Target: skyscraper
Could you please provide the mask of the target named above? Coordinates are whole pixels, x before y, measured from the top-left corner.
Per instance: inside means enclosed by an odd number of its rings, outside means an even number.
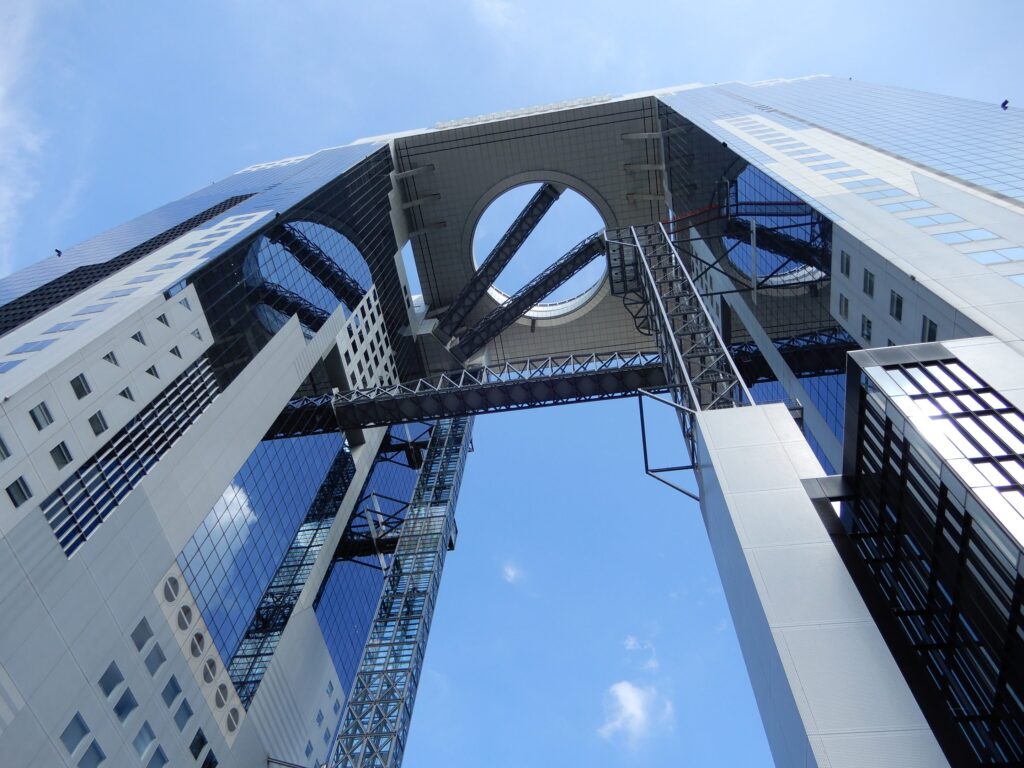
[[[1024,760],[1020,559],[1024,497],[1024,122],[1014,109],[818,76],[794,80],[683,87],[472,118],[254,166],[2,280],[1,441],[4,624],[0,636],[0,750],[15,765],[315,765],[398,765],[402,755],[444,560],[458,540],[454,514],[474,416],[495,411],[639,395],[646,418],[675,418],[691,459],[687,468],[647,466],[649,473],[699,501],[777,765],[1011,765]],[[523,285],[500,290],[497,280],[552,206],[569,193],[588,200],[604,224]],[[526,184],[533,196],[484,253],[473,251],[477,223],[497,198]],[[563,298],[555,292],[596,265],[597,275]],[[423,294],[410,292],[407,269],[414,268]]]

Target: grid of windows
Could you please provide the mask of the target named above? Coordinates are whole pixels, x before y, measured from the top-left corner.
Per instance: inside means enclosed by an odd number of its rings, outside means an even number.
[[[323,434],[277,440],[265,440],[258,445],[179,554],[178,562],[217,647],[225,661],[233,657],[267,588],[270,584],[338,453],[344,448],[344,438],[337,434]]]
[[[861,377],[857,471],[858,501],[842,505],[841,519],[851,539],[852,569],[860,587],[953,765],[1019,765],[1024,759],[1024,586],[1019,567],[1024,530],[1024,416],[962,364],[952,359],[864,368]]]
[[[219,393],[208,362],[201,358],[177,378],[148,406],[128,423],[98,452],[42,502],[41,510],[67,556],[73,554],[103,521],[207,408]]]

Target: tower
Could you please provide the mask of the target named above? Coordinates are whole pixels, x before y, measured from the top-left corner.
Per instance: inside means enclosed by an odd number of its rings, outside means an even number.
[[[474,416],[496,411],[638,395],[647,418],[676,418],[691,461],[683,472],[647,465],[649,474],[699,501],[772,750],[778,765],[1000,765],[1021,761],[1019,515],[1024,513],[1024,362],[1024,124],[1012,109],[824,77],[683,88],[478,117],[254,166],[0,281],[0,345],[3,602],[18,619],[0,631],[0,747],[20,765],[263,765],[268,757],[291,764],[394,765],[400,763],[444,560],[457,541],[454,512]],[[494,283],[566,189],[590,201],[605,225],[513,292]],[[487,253],[473,253],[474,229],[491,202],[527,183],[536,191]],[[595,263],[601,276],[562,301],[552,292]],[[402,248],[409,246],[423,295],[410,292]]]

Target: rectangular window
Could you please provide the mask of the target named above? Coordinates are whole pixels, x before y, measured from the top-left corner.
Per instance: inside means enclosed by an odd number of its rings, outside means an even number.
[[[214,754],[211,749],[207,754],[202,764],[202,768],[218,768],[219,762]]]
[[[108,429],[108,424],[104,416],[101,411],[98,411],[88,418],[89,423],[95,435],[99,435]]]
[[[126,387],[117,394],[122,397],[130,401],[134,401],[134,396],[130,389],[131,388]]]
[[[167,707],[170,708],[173,702],[181,692],[181,688],[175,676],[172,675],[162,691],[162,697]]]
[[[197,760],[206,746],[208,742],[201,728],[196,731],[196,733],[190,744],[189,749],[192,755]]]
[[[875,275],[870,271],[864,268],[863,279],[863,291],[867,296],[872,297],[874,296],[874,289]]]
[[[37,429],[41,431],[47,426],[53,423],[54,419],[45,401],[39,404],[30,410],[29,414]]]
[[[891,316],[898,321],[902,321],[903,297],[892,289],[890,295],[890,306],[889,311]]]
[[[45,333],[54,333],[71,331],[87,322],[87,320],[82,320],[62,322],[55,325],[48,329]]]
[[[848,318],[849,310],[849,302],[847,297],[841,293],[839,295],[839,313],[842,318]]]
[[[143,333],[139,331],[131,335],[131,338],[142,345],[146,345],[146,341],[145,341]]]
[[[922,316],[921,341],[924,342],[931,342],[936,340],[937,336],[937,324],[926,316]]]
[[[5,373],[11,370],[20,364],[24,360],[20,360],[0,361],[0,374]]]
[[[84,738],[89,734],[90,730],[79,713],[76,713],[68,725],[61,734],[61,740],[68,752],[73,753]]]
[[[111,303],[105,303],[103,304],[99,304],[86,306],[74,313],[74,315],[80,315],[100,313],[114,305]]]
[[[51,457],[55,464],[57,469],[61,469],[68,465],[72,460],[72,456],[64,441],[62,441],[50,451]]]
[[[159,745],[147,764],[147,768],[163,768],[167,765],[169,761],[163,749]]]
[[[119,721],[123,723],[128,717],[138,706],[136,699],[129,688],[125,690],[114,707],[114,712]]]
[[[26,480],[21,476],[16,479],[13,483],[6,487],[6,491],[14,506],[18,507],[30,498],[32,494]]]
[[[141,652],[149,639],[153,637],[153,633],[147,620],[144,617],[137,625],[131,634],[131,638],[136,649]]]
[[[94,739],[78,762],[78,768],[97,768],[106,760],[106,755]]]
[[[157,672],[166,660],[166,657],[158,643],[156,643],[145,659],[145,665],[151,676],[155,676]]]
[[[100,688],[104,695],[109,698],[110,696],[120,683],[125,680],[117,665],[112,662],[105,671],[98,682]]]
[[[156,739],[155,734],[148,721],[144,721],[132,743],[136,751],[140,758],[145,754],[149,747]]]
[[[119,367],[119,363],[115,353],[111,351],[106,354],[103,357],[104,360]]]
[[[11,455],[9,450],[4,440],[0,436],[0,461],[3,461]]]
[[[91,393],[91,388],[84,374],[80,374],[70,381],[70,386],[78,399],[82,399]]]
[[[54,339],[47,339],[43,340],[38,340],[24,343],[9,353],[9,355],[26,353],[38,351],[44,349],[55,341]]]
[[[867,317],[862,315],[861,335],[865,341],[869,342],[871,341],[872,327],[872,321]]]
[[[193,711],[186,699],[179,706],[174,716],[175,722],[180,731],[183,731],[189,720],[193,716]]]

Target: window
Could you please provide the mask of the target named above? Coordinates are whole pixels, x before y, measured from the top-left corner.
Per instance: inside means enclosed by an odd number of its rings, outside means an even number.
[[[99,435],[108,429],[108,424],[104,416],[101,411],[98,411],[91,416],[90,415],[88,422],[94,433],[94,435]]]
[[[155,740],[155,734],[148,721],[144,721],[137,734],[133,740],[132,744],[140,758],[145,754],[149,747]]]
[[[157,370],[155,366],[151,366],[146,369],[146,373],[156,378],[160,378],[159,377]]]
[[[79,713],[76,713],[68,725],[62,733],[60,739],[69,753],[73,753],[84,738],[89,734],[90,730]]]
[[[922,316],[921,341],[924,342],[931,342],[936,340],[937,336],[937,324],[926,316]]]
[[[143,333],[139,331],[131,335],[131,339],[143,345],[146,345],[146,341],[145,341]]]
[[[99,304],[86,306],[74,313],[76,316],[80,315],[100,313],[114,305],[111,303],[106,303],[104,304]]]
[[[319,726],[323,724],[324,716],[322,710],[318,710],[316,717],[316,725]]]
[[[13,360],[9,361],[0,361],[0,373],[5,373],[9,371],[14,368],[22,362],[22,360]]]
[[[134,401],[134,397],[132,391],[127,387],[123,389],[117,394],[122,397],[130,401]]]
[[[159,314],[156,319],[164,325],[169,327],[170,323],[166,315],[164,314]]]
[[[196,339],[201,341],[202,337],[201,333],[199,329],[195,329],[191,331],[191,335],[195,337]]]
[[[78,762],[78,768],[97,768],[106,758],[105,754],[96,741],[94,739]]]
[[[48,329],[45,333],[54,333],[70,331],[84,324],[87,320],[83,319],[83,320],[70,321],[58,323]]]
[[[174,346],[169,350],[172,355],[182,359],[182,354],[178,346]]]
[[[174,720],[180,731],[183,731],[185,727],[192,715],[193,711],[186,699],[179,706],[174,716]]]
[[[138,706],[136,699],[128,687],[123,693],[114,707],[114,712],[120,722],[124,722],[128,717]]]
[[[37,429],[41,431],[48,425],[53,423],[54,419],[45,401],[39,404],[30,410],[29,414]]]
[[[323,735],[324,743],[329,745],[330,741],[330,734],[329,730],[325,729]]]
[[[3,461],[11,455],[9,450],[6,444],[0,436],[0,461]]]
[[[15,349],[8,353],[9,355],[33,352],[41,350],[53,343],[54,339],[48,339],[44,340],[40,340],[23,343]]]
[[[179,299],[179,304],[183,307],[188,311],[191,311],[190,301],[186,298]]]
[[[341,707],[339,699],[335,699],[333,705],[333,711],[335,715],[338,715]]]
[[[326,689],[326,694],[329,696],[333,694],[334,686],[333,681],[329,681],[327,686]]]
[[[189,749],[193,757],[197,760],[208,742],[201,728],[196,731],[196,733],[190,744]]]
[[[14,506],[18,507],[30,498],[32,494],[26,480],[21,476],[8,486],[7,485],[6,491]]]
[[[106,354],[103,357],[104,360],[116,366],[120,366],[118,360],[114,352],[111,351]]]
[[[110,292],[101,297],[104,299],[117,298],[129,295],[138,290],[137,288],[122,288]]]
[[[207,754],[202,764],[202,768],[217,768],[219,762],[214,754],[211,749]]]
[[[142,619],[131,633],[132,640],[137,650],[141,651],[150,638],[154,636],[147,619]]]
[[[304,751],[305,756],[307,759],[310,758],[313,753],[313,748],[312,743],[308,741]]]
[[[166,660],[166,657],[158,643],[151,650],[147,655],[145,659],[145,665],[151,676],[155,676],[159,669]]]
[[[91,388],[84,374],[80,374],[70,381],[70,385],[75,394],[78,399],[82,399],[91,393]]]
[[[863,279],[863,291],[867,296],[872,297],[874,296],[874,283],[875,275],[870,271],[864,268]]]
[[[169,761],[165,753],[162,748],[158,746],[153,755],[147,763],[147,768],[163,768],[167,765]]]
[[[61,469],[68,465],[72,460],[72,456],[64,441],[62,441],[50,451],[51,457],[55,464],[57,469]]]
[[[889,312],[891,316],[898,321],[902,321],[903,297],[892,289],[890,295],[890,303]]]
[[[161,695],[167,707],[170,708],[173,702],[181,692],[181,687],[174,675],[172,675],[163,689],[162,694]]]
[[[100,678],[98,683],[101,690],[108,699],[118,685],[125,680],[116,663],[112,662],[108,667]]]
[[[872,327],[872,321],[867,317],[862,315],[861,334],[865,341],[869,342],[871,341]]]

